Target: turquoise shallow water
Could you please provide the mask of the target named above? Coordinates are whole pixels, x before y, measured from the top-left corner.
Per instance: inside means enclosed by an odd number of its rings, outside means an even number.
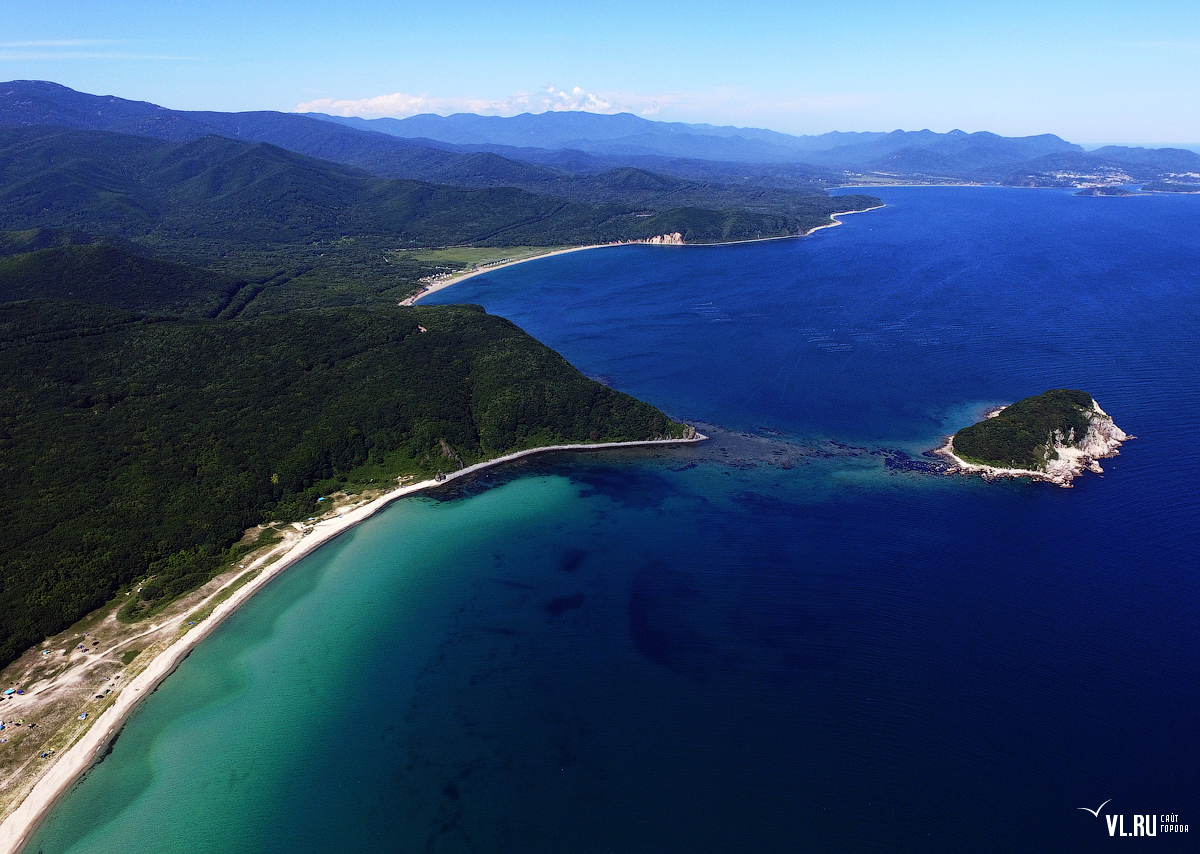
[[[904,188],[880,191],[889,206],[804,240],[719,248],[630,247],[579,253],[507,268],[440,293],[512,318],[588,372],[681,415],[720,425],[705,447],[538,457],[392,507],[290,570],[208,639],[135,715],[106,759],[62,803],[26,850],[50,852],[465,851],[580,852],[1088,850],[1109,840],[1102,821],[1076,809],[1113,798],[1110,812],[1197,814],[1198,588],[1194,543],[1200,462],[1184,443],[1200,426],[1200,231],[1197,198],[1083,199],[1055,191]],[[951,478],[922,470],[922,452],[988,405],[1062,385],[1084,387],[1137,439],[1074,489]],[[1156,846],[1186,850],[1187,838],[1158,837]]]

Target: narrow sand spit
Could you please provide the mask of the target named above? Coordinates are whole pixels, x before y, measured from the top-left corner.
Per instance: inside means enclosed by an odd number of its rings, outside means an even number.
[[[541,447],[509,454],[447,474],[442,480],[428,480],[397,488],[367,503],[318,522],[302,537],[277,547],[244,568],[250,570],[262,568],[259,574],[239,588],[213,609],[212,614],[183,634],[152,660],[146,668],[123,685],[113,704],[98,715],[93,725],[70,747],[58,755],[24,800],[0,825],[0,854],[16,854],[52,806],[85,771],[104,754],[106,748],[138,703],[172,672],[194,647],[256,592],[287,568],[314,550],[378,512],[394,500],[518,458],[553,451],[589,451],[631,447],[681,444],[704,441],[708,437],[694,432],[687,438],[588,444],[575,444]],[[174,619],[182,630],[186,621],[185,614]]]
[[[827,228],[831,228],[843,224],[836,218],[858,213],[863,213],[880,209],[886,205],[878,205],[867,209],[838,212],[836,212],[829,215],[833,221],[827,224],[815,227],[809,230],[806,234],[811,234],[816,231]]]

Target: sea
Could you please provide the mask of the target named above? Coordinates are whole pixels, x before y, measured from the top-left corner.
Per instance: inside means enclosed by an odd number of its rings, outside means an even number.
[[[441,291],[427,301],[480,303],[559,351],[584,374],[650,402],[712,437],[698,446],[536,456],[398,502],[292,567],[206,639],[130,720],[108,754],[56,807],[25,848],[26,854],[247,854],[251,852],[520,852],[526,854],[702,854],[709,852],[985,852],[1101,850],[1153,816],[1154,841],[1126,837],[1142,849],[1193,851],[1200,825],[1200,196],[1088,198],[1053,189],[873,187],[885,205],[803,238],[723,246],[622,246],[578,252],[502,268]],[[1085,389],[1134,439],[1072,486],[947,474],[928,452],[990,407],[1058,387]]]

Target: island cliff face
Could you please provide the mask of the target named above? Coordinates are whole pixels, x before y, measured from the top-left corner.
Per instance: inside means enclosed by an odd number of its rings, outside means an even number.
[[[988,479],[1006,476],[1026,476],[1050,481],[1065,487],[1086,470],[1102,473],[1098,460],[1117,455],[1121,444],[1129,438],[1085,391],[1056,389],[1020,401],[990,414],[988,418],[951,436],[937,453],[951,462],[955,471],[981,473]]]

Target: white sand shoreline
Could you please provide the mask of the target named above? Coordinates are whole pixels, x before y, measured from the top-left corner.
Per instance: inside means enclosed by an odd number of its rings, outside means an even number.
[[[788,235],[711,243],[652,243],[648,241],[628,241],[570,247],[535,255],[488,264],[473,270],[451,275],[444,279],[425,286],[423,290],[407,297],[398,303],[402,306],[410,306],[427,296],[452,286],[472,277],[496,271],[514,265],[580,251],[620,246],[646,245],[653,246],[699,247],[726,246],[802,238],[822,229],[834,227],[843,224],[836,218],[879,209],[887,206],[882,204],[867,209],[835,212],[830,214],[832,222],[812,228],[802,234]]]
[[[548,446],[519,451],[469,466],[447,474],[442,480],[428,480],[395,489],[338,516],[319,521],[298,541],[275,548],[246,567],[247,571],[261,568],[260,573],[215,607],[210,615],[181,636],[152,660],[148,666],[125,684],[112,705],[97,716],[94,724],[72,745],[61,753],[21,803],[0,824],[0,854],[16,854],[61,796],[103,756],[106,749],[141,700],[150,695],[161,682],[174,671],[199,642],[264,586],[297,561],[373,515],[401,497],[439,486],[461,477],[527,456],[554,451],[596,451],[620,448],[683,444],[705,441],[708,437],[698,433],[688,438]],[[176,618],[181,629],[186,625],[186,614]]]
[[[627,447],[681,444],[704,441],[707,437],[697,433],[693,438],[550,446],[517,452],[451,472],[441,481],[429,480],[397,488],[339,516],[319,521],[299,540],[276,547],[247,566],[246,571],[261,570],[258,574],[217,605],[209,616],[180,636],[124,685],[113,704],[97,716],[94,724],[71,746],[59,754],[18,807],[0,822],[0,854],[16,854],[60,797],[99,759],[139,703],[176,669],[197,644],[260,589],[298,560],[371,516],[395,500],[481,470],[530,455],[554,451],[591,451]],[[880,205],[860,211],[844,211],[830,214],[832,221],[801,234],[718,243],[682,244],[633,241],[571,247],[491,264],[445,278],[404,299],[399,305],[412,305],[423,298],[467,279],[516,264],[584,250],[633,245],[694,246],[724,246],[803,237],[821,229],[843,224],[836,217],[879,209]],[[186,615],[176,618],[180,628],[186,624]]]
[[[491,272],[510,266],[536,260],[575,252],[612,246],[631,245],[623,243],[611,243],[607,244],[595,244],[565,248],[523,258],[513,259],[485,265],[476,269],[453,275],[443,280],[429,284],[422,290],[400,301],[399,305],[406,306],[414,305],[418,300],[472,277]]]
[[[819,230],[834,227],[844,224],[836,218],[858,213],[863,213],[884,208],[887,204],[881,204],[870,208],[858,210],[835,212],[829,215],[833,221],[831,223],[815,227],[807,232],[805,236]]]
[[[1055,481],[1043,471],[1028,469],[1004,468],[971,463],[954,454],[953,435],[946,437],[942,445],[935,449],[933,453],[949,462],[954,468],[947,473],[981,474],[985,480],[990,480],[1003,477],[1028,477],[1035,480]]]

